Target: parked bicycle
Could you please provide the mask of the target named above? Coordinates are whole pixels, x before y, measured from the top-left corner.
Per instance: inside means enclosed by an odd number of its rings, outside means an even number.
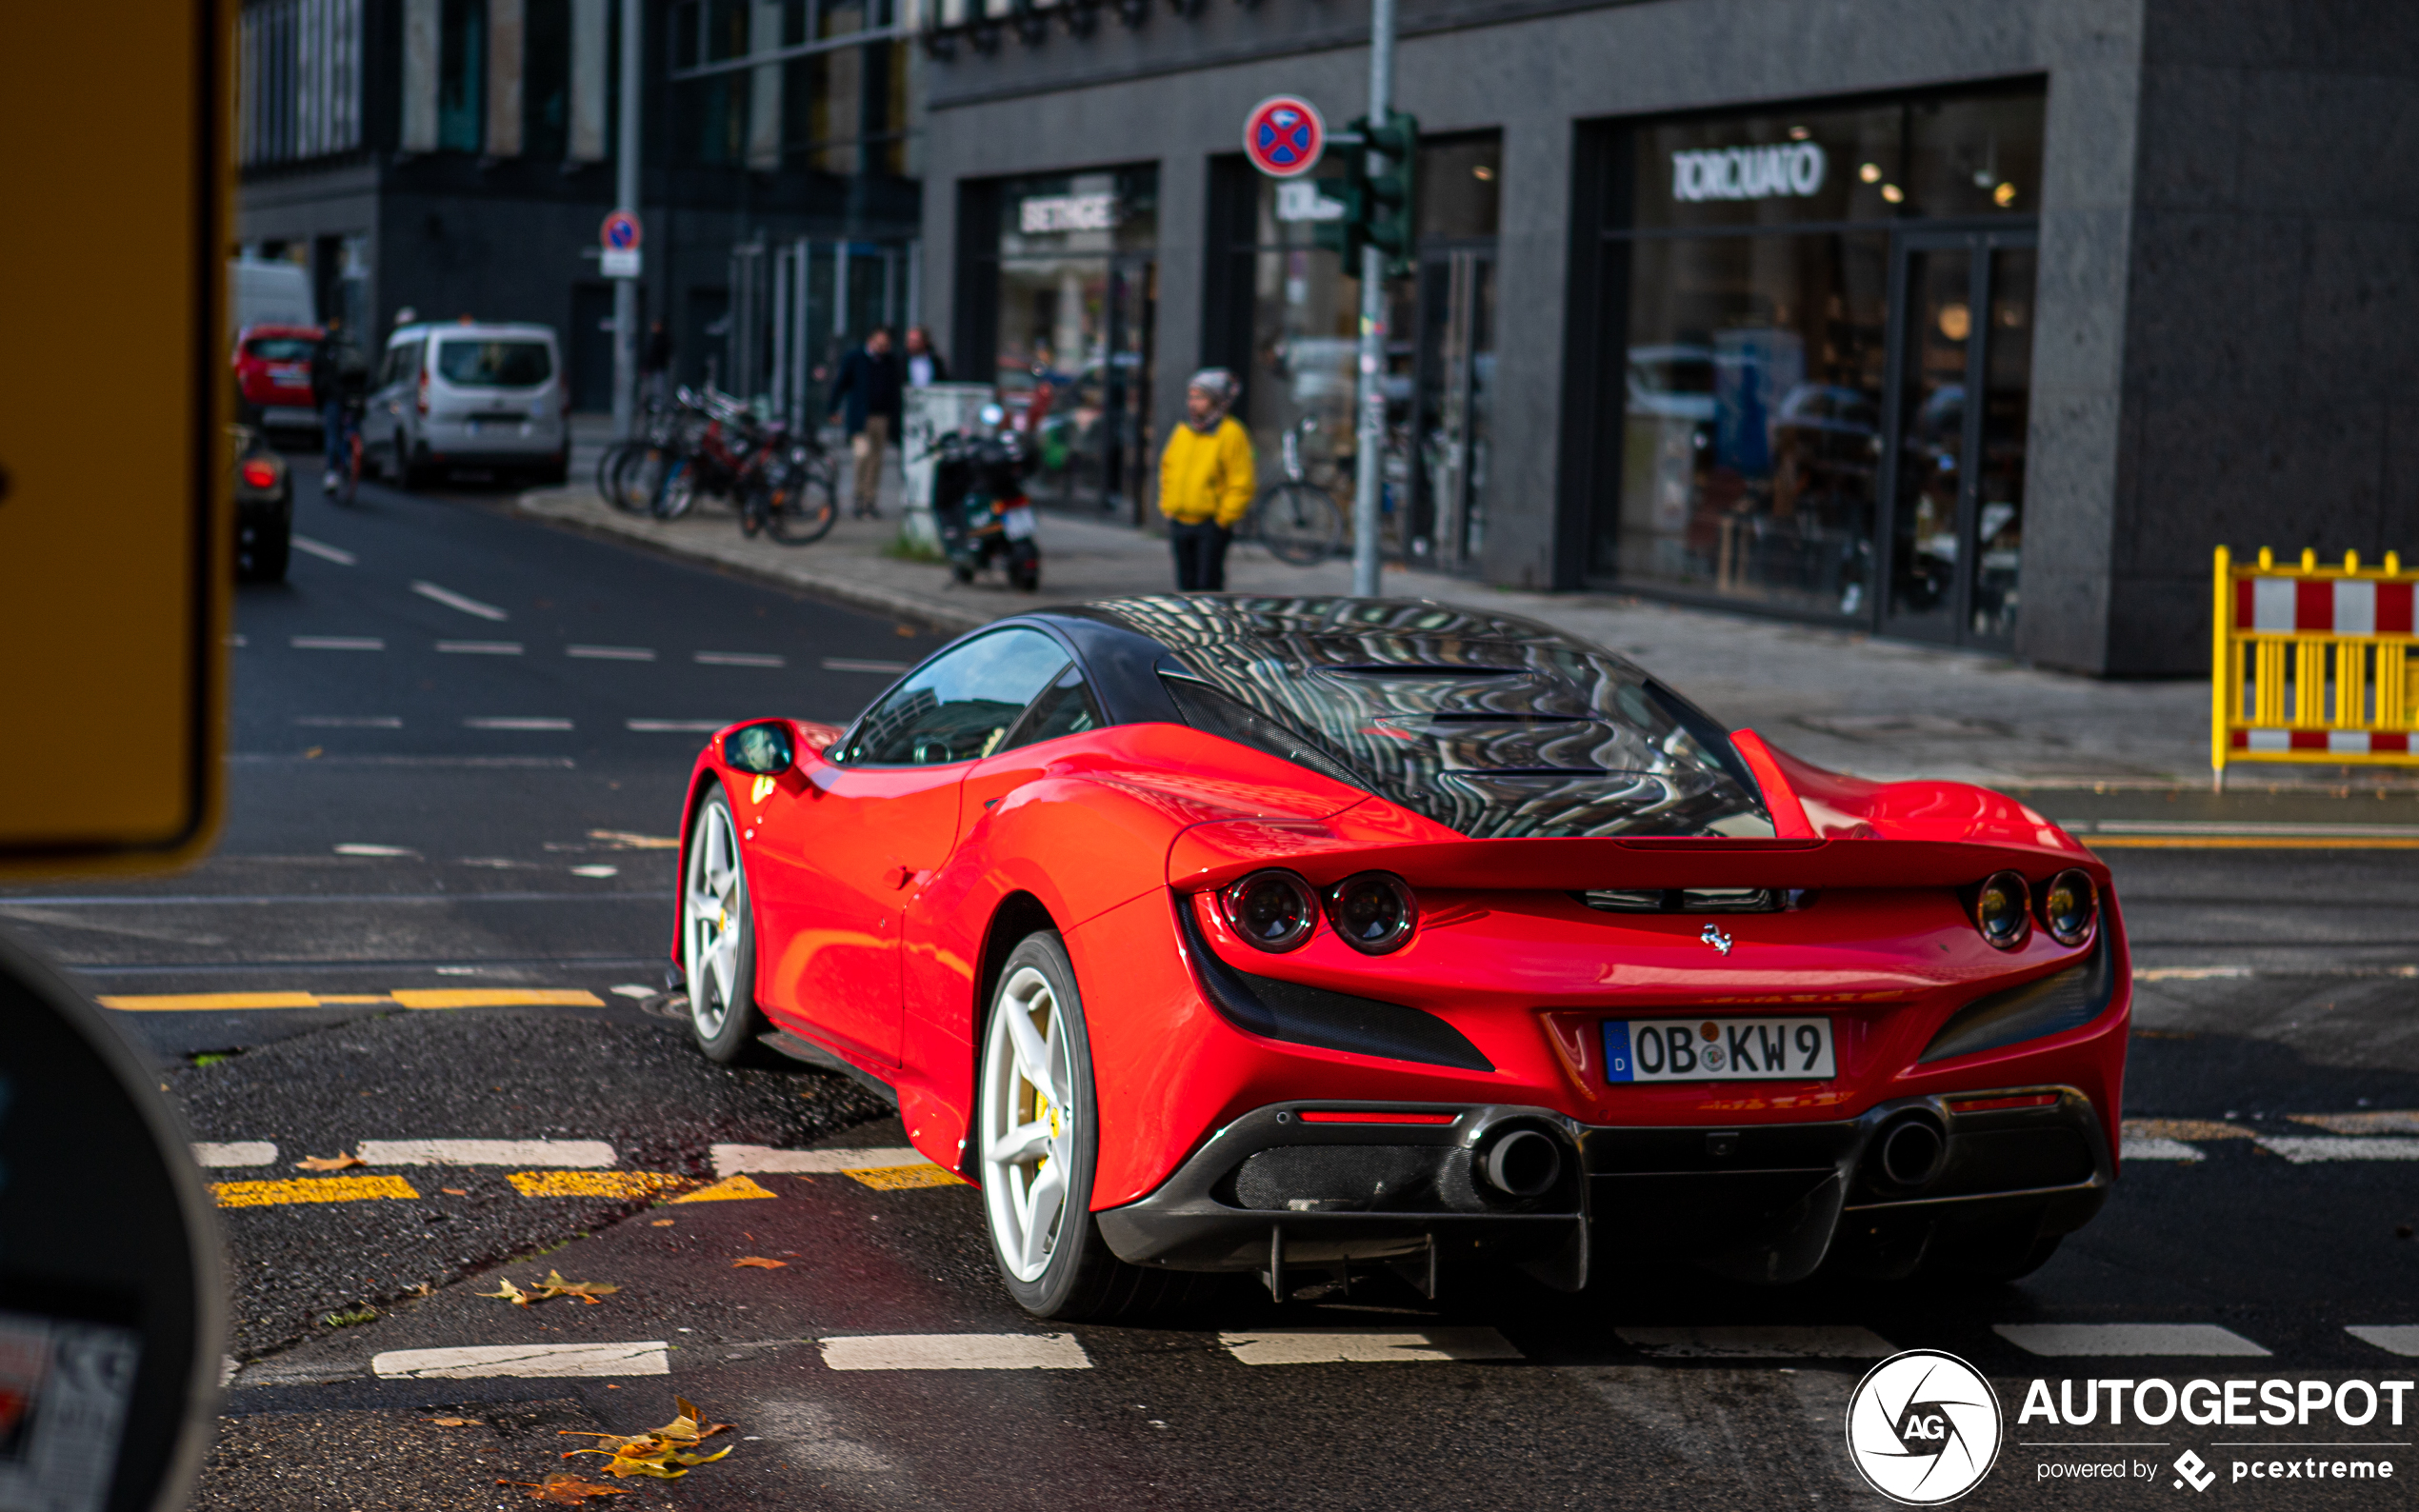
[[[1281,560],[1295,566],[1311,566],[1338,552],[1343,537],[1343,516],[1332,495],[1323,486],[1309,480],[1301,444],[1318,429],[1317,417],[1308,414],[1282,434],[1283,479],[1264,490],[1254,502],[1238,533],[1247,539],[1257,539]]]
[[[650,408],[645,433],[612,448],[599,464],[599,490],[615,507],[671,520],[687,514],[702,495],[731,501],[745,534],[766,533],[784,545],[805,545],[827,535],[837,518],[837,467],[811,434],[792,434],[786,425],[758,415],[735,398],[709,388],[699,392],[683,388],[671,405]]]
[[[667,469],[694,445],[692,432],[703,425],[696,411],[652,399],[642,415],[631,437],[610,445],[599,458],[595,482],[600,497],[616,508],[629,513],[649,513]]]

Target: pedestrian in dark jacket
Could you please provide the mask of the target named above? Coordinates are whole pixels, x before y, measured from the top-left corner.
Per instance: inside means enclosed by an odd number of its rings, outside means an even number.
[[[843,361],[831,391],[830,413],[844,423],[854,463],[853,495],[855,515],[864,519],[878,516],[878,490],[885,451],[897,428],[902,408],[901,369],[893,351],[890,328],[876,327],[862,347],[849,353]]]
[[[948,365],[930,340],[929,329],[918,325],[908,329],[905,341],[905,380],[907,388],[922,388],[950,381]]]

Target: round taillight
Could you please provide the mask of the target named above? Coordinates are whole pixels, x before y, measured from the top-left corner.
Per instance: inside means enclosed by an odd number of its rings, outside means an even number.
[[[1973,923],[1987,943],[2000,949],[2016,949],[2026,943],[2030,929],[2030,898],[2029,885],[2020,873],[2009,870],[1991,875],[1976,891],[1973,907]]]
[[[1316,926],[1318,905],[1308,882],[1291,871],[1272,869],[1250,874],[1225,889],[1221,897],[1228,924],[1249,945],[1267,951],[1284,953],[1307,942]]]
[[[250,487],[256,488],[271,488],[278,479],[275,465],[266,460],[254,458],[242,463],[240,470],[244,482]]]
[[[2070,867],[2052,879],[2042,895],[2041,921],[2050,936],[2060,945],[2071,947],[2087,945],[2095,931],[2098,907],[2096,886],[2089,873]]]
[[[1416,923],[1418,906],[1407,883],[1390,873],[1374,871],[1353,875],[1335,886],[1329,893],[1329,917],[1338,935],[1358,951],[1371,955],[1389,953],[1409,942]]]

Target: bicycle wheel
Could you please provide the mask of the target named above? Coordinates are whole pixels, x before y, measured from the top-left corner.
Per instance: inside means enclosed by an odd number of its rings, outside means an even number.
[[[617,508],[628,510],[644,506],[645,500],[639,500],[635,506],[626,498],[618,486],[617,475],[639,447],[637,442],[624,441],[609,445],[600,455],[595,471],[595,486],[600,498]]]
[[[675,463],[664,471],[650,493],[651,512],[658,518],[666,520],[677,519],[689,512],[695,500],[695,469],[685,463]]]
[[[838,517],[836,467],[827,457],[798,457],[790,467],[766,521],[771,538],[784,545],[796,546],[813,543],[830,532]]]
[[[1274,485],[1261,496],[1255,511],[1259,537],[1278,559],[1296,566],[1311,566],[1334,553],[1341,543],[1343,518],[1331,496],[1317,485],[1289,481]]]
[[[631,513],[647,513],[652,510],[656,494],[673,459],[665,449],[637,442],[624,446],[606,480],[606,497],[618,509]]]

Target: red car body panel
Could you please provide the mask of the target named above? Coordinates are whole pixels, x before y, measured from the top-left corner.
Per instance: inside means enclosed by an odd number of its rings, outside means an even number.
[[[232,362],[240,396],[248,406],[316,408],[310,383],[309,359],[270,361],[253,353],[254,341],[264,338],[288,338],[318,343],[326,337],[321,327],[264,324],[246,328],[237,335]]]
[[[850,769],[824,759],[832,728],[794,723],[798,766],[777,780],[730,772],[716,736],[692,772],[690,813],[710,781],[730,792],[756,913],[758,1002],[773,1022],[895,1086],[911,1142],[937,1164],[976,1176],[966,1151],[979,1034],[998,930],[1039,920],[1062,932],[1084,994],[1101,1134],[1091,1207],[1107,1210],[1150,1195],[1229,1120],[1285,1099],[1531,1105],[1589,1124],[1733,1127],[1849,1118],[1891,1099],[2050,1085],[2079,1090],[2115,1150],[2131,975],[2106,866],[2040,815],[1999,794],[1954,783],[1869,783],[1810,767],[1742,731],[1733,740],[1763,788],[1776,838],[1469,839],[1396,805],[1217,736],[1171,724],[1123,724],[950,766]],[[2037,928],[2020,949],[1996,950],[1978,935],[1961,892],[2004,868],[2038,886],[2072,866],[2099,885],[2115,1000],[2082,1027],[1925,1065],[1916,1059],[1951,1014],[1979,996],[2060,973],[2100,946],[2062,947]],[[1607,1083],[1600,1025],[1629,1016],[1809,1009],[1834,1018],[1838,1075],[1827,1082]],[[1207,947],[1234,970],[1415,1007],[1459,1029],[1495,1068],[1422,1064],[1262,1038],[1232,1022],[1207,998],[1177,913],[1188,909]],[[1209,890],[1265,865],[1288,865],[1320,886],[1375,866],[1405,877],[1419,897],[1420,925],[1409,945],[1387,957],[1353,952],[1328,927],[1283,956],[1253,949],[1229,931]],[[1816,899],[1799,911],[1720,916],[1736,946],[1710,947],[1706,914],[1605,914],[1572,896],[1589,887],[1807,887]]]

